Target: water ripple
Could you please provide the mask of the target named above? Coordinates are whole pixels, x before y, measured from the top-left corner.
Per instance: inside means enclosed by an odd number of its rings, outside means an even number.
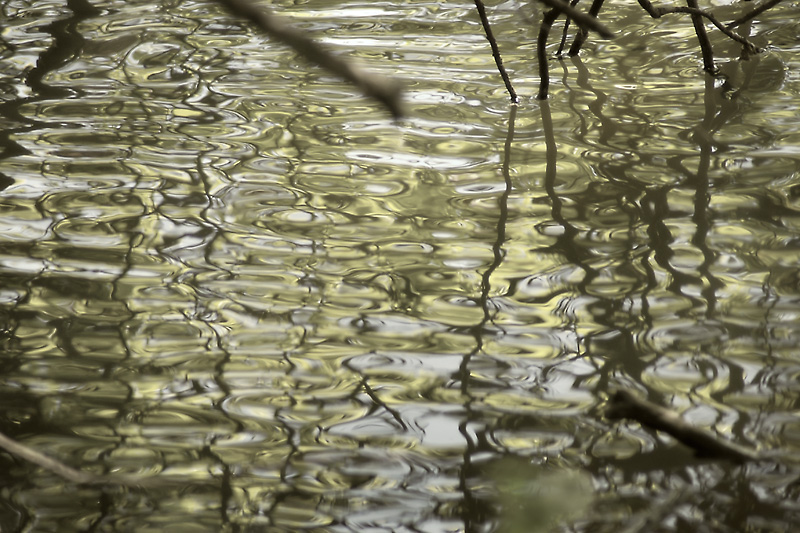
[[[763,523],[778,530],[795,521],[784,494],[790,476],[753,469],[732,486],[717,466],[694,461],[677,445],[633,424],[609,425],[600,413],[610,385],[638,388],[698,424],[736,441],[790,451],[797,448],[798,332],[796,98],[791,25],[768,17],[751,30],[778,43],[771,53],[742,63],[726,44],[715,45],[728,80],[723,86],[703,77],[690,19],[652,20],[633,3],[606,15],[621,36],[610,43],[591,40],[580,57],[553,62],[553,90],[547,103],[532,100],[538,84],[530,31],[511,4],[490,9],[505,61],[522,99],[510,137],[508,101],[472,7],[430,2],[332,5],[321,0],[274,7],[306,31],[373,70],[405,77],[410,116],[396,124],[357,92],[209,3],[184,0],[154,7],[152,2],[112,0],[81,16],[56,1],[8,5],[0,89],[8,132],[3,138],[0,265],[4,280],[0,301],[5,433],[79,468],[182,482],[182,488],[110,491],[100,499],[94,488],[75,489],[22,463],[9,479],[0,528],[14,530],[6,514],[41,530],[186,528],[188,515],[197,530],[435,531],[490,527],[486,464],[502,456],[521,456],[553,467],[579,468],[590,475],[604,503],[571,527],[582,531],[636,529],[644,523],[669,531],[677,521],[698,532],[711,522],[730,528]],[[734,525],[727,513],[732,500],[749,509],[757,492],[759,509]],[[67,43],[75,48],[60,60],[52,54]]]

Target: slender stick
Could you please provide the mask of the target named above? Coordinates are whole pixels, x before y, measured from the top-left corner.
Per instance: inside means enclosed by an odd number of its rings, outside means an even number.
[[[758,461],[763,460],[757,452],[736,445],[730,442],[724,441],[705,431],[690,425],[677,414],[660,406],[642,399],[627,390],[619,390],[611,398],[605,416],[610,419],[616,419],[627,418],[632,419],[649,428],[667,433],[685,445],[695,450],[697,456],[724,459],[739,464],[751,461]]]
[[[255,6],[248,0],[216,0],[235,15],[248,20],[271,37],[291,47],[308,60],[323,67],[356,86],[367,96],[377,100],[387,108],[396,119],[404,115],[401,97],[402,90],[396,81],[363,71],[339,56],[332,53],[286,22],[285,18],[274,15],[264,6]]]
[[[4,449],[9,452],[56,474],[71,482],[78,484],[91,484],[100,483],[101,477],[88,473],[79,471],[70,467],[35,450],[13,440],[0,432],[0,448]]]
[[[768,0],[768,1],[730,23],[726,27],[729,29],[736,27],[752,19],[781,2],[783,0]]]
[[[561,57],[566,41],[568,35],[568,31],[570,27],[571,18],[567,17],[564,24],[562,35],[556,55],[557,57]],[[578,4],[580,0],[570,0],[570,6],[574,7]],[[584,28],[579,28],[579,32],[585,31]]]
[[[579,27],[588,29],[596,32],[603,37],[610,39],[614,37],[614,33],[600,23],[594,18],[576,9],[563,0],[537,0],[540,2],[573,20]]]
[[[540,86],[537,98],[541,100],[547,99],[550,81],[549,74],[549,67],[546,49],[548,36],[553,23],[560,13],[557,9],[552,9],[543,16],[537,40],[537,56],[540,80]]]
[[[692,13],[691,18],[700,45],[705,70],[714,75],[717,71],[714,61],[712,45],[709,39],[701,16]],[[699,10],[698,0],[687,0],[688,7]]]
[[[484,4],[482,0],[474,0],[485,33],[491,47],[494,59],[503,81],[513,103],[518,103],[519,99],[512,85],[503,63],[500,51],[490,25],[486,12]]]
[[[184,485],[185,481],[164,479],[157,477],[145,477],[134,475],[117,474],[107,475],[100,475],[77,470],[28,446],[14,440],[0,432],[0,448],[18,457],[36,465],[57,475],[70,482],[81,485],[104,486],[122,486],[134,488],[138,487],[142,488],[167,486],[177,484]],[[192,480],[192,483],[213,484],[218,482],[213,479]]]
[[[588,35],[588,31],[582,27],[581,30],[577,33],[568,53],[570,56],[574,56],[578,54]],[[604,0],[594,0],[589,10],[588,15],[596,19],[603,5]]]

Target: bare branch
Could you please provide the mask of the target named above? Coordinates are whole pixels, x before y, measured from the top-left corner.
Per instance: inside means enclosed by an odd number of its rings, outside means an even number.
[[[569,32],[571,19],[567,17],[563,26],[561,39],[556,54],[557,57],[561,57],[564,49]],[[578,4],[580,0],[570,0],[570,6],[574,7]],[[583,33],[585,30],[579,28],[578,34]]]
[[[72,468],[33,449],[19,443],[1,433],[0,434],[0,447],[13,454],[19,457],[37,465],[58,475],[71,482],[78,484],[92,484],[98,482],[98,476],[88,473],[79,471]]]
[[[548,97],[550,79],[549,76],[549,65],[546,51],[547,39],[553,23],[560,13],[557,9],[551,9],[545,14],[541,23],[537,41],[537,57],[540,80],[540,86],[537,98],[544,101]]]
[[[363,71],[348,61],[334,54],[292,26],[282,17],[276,16],[264,6],[255,7],[249,0],[215,0],[234,14],[249,21],[271,37],[291,47],[308,60],[328,70],[356,86],[367,96],[377,100],[387,108],[396,119],[404,115],[401,98],[402,90],[399,84],[394,80]]]
[[[704,66],[704,70],[712,74],[716,74],[717,70],[713,58],[713,49],[704,25],[701,16],[694,14],[691,17],[695,32],[699,42],[703,59]],[[687,0],[688,7],[699,10],[698,0]]]
[[[781,2],[783,0],[769,0],[761,5],[755,8],[748,13],[730,23],[726,27],[729,29],[736,27],[752,19]]]
[[[588,35],[588,31],[582,28],[576,35],[569,51],[569,55],[574,56],[578,54]],[[604,0],[594,0],[589,10],[588,15],[591,17],[596,19],[602,7]]]
[[[668,8],[655,8],[649,0],[638,0],[641,7],[647,11],[650,16],[657,19],[665,15],[670,14],[681,13],[704,17],[729,38],[741,44],[751,53],[756,53],[760,51],[758,47],[745,38],[733,32],[720,22],[713,14],[698,8],[680,6]]]
[[[122,486],[134,488],[160,487],[185,483],[180,480],[171,480],[154,477],[133,476],[120,474],[110,475],[99,475],[77,470],[28,446],[14,440],[0,432],[0,447],[13,455],[32,463],[61,477],[70,482],[81,485],[104,486]],[[203,480],[192,480],[193,483],[217,483],[213,478]]]
[[[505,69],[496,40],[494,36],[486,13],[485,6],[482,0],[474,0],[484,30],[491,47],[494,59],[511,99],[512,103],[518,103],[519,99],[512,85],[509,77]]]
[[[707,432],[690,425],[677,414],[653,403],[643,400],[627,390],[619,390],[611,398],[605,416],[610,419],[616,419],[627,418],[632,419],[649,428],[667,433],[685,445],[695,450],[697,456],[724,459],[740,464],[749,461],[759,461],[763,459],[754,451],[743,448],[729,442],[722,440]]]
[[[577,25],[582,29],[586,29],[594,31],[603,37],[610,39],[614,37],[614,33],[603,25],[597,21],[597,19],[582,12],[576,9],[563,0],[538,0],[545,5],[570,18]]]

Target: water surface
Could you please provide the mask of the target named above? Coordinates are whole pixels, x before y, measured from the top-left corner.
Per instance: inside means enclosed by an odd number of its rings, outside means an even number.
[[[164,481],[163,488],[79,488],[50,473],[3,454],[2,531],[491,531],[545,520],[532,506],[552,479],[572,480],[567,489],[587,500],[562,526],[575,531],[784,531],[798,519],[799,280],[800,146],[797,10],[792,4],[768,12],[748,29],[755,42],[769,50],[745,63],[737,60],[739,49],[711,32],[725,79],[705,75],[688,18],[649,19],[635,4],[615,6],[604,21],[621,36],[611,42],[592,37],[580,57],[552,61],[551,99],[537,102],[536,8],[508,1],[488,8],[521,104],[510,106],[472,3],[281,1],[273,7],[325,43],[379,73],[404,80],[410,116],[395,124],[376,104],[209,2],[75,1],[4,2],[0,218],[2,432],[86,472],[150,476]],[[696,459],[672,440],[631,423],[610,423],[601,413],[613,387],[628,387],[739,444],[781,452],[787,464],[739,467]],[[491,494],[512,494],[501,507]]]

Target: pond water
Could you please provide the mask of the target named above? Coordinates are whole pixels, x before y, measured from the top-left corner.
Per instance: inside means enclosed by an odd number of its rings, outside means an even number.
[[[706,76],[688,17],[650,18],[633,2],[614,4],[602,20],[620,36],[611,42],[592,36],[579,58],[552,59],[551,98],[539,102],[535,44],[539,7],[521,2],[491,2],[487,9],[521,104],[511,107],[472,2],[286,0],[271,4],[295,24],[373,71],[403,79],[409,116],[397,122],[352,88],[207,1],[9,0],[2,2],[0,233],[0,432],[87,473],[152,477],[146,487],[84,487],[1,453],[0,531],[102,531],[437,532],[540,531],[551,522],[569,531],[787,531],[800,517],[800,354],[800,119],[800,10],[791,2],[766,13],[746,29],[767,52],[741,63],[739,47],[709,30],[725,79]],[[782,454],[783,463],[746,466],[699,459],[670,438],[630,422],[609,422],[603,410],[613,389],[627,387],[736,443]],[[728,21],[743,7],[732,3],[722,15]],[[557,513],[559,500],[568,500],[571,513]],[[554,54],[561,25],[550,37]]]

